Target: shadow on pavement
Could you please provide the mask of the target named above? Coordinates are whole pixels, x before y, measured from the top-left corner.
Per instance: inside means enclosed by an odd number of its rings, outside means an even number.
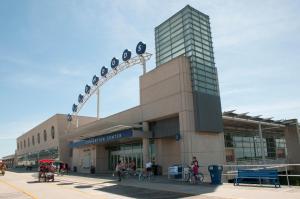
[[[260,188],[268,188],[273,189],[276,187],[274,185],[270,184],[260,184],[262,185],[258,184],[240,184],[235,186],[233,185],[235,187],[245,187]]]
[[[77,185],[79,186],[74,186],[74,188],[77,188],[81,189],[86,188],[90,188],[94,186],[90,185]]]
[[[75,183],[58,183],[60,184],[56,184],[59,185],[71,185]]]
[[[193,196],[195,195],[190,194],[182,193],[167,191],[156,190],[143,188],[130,186],[120,185],[111,185],[113,186],[109,186],[95,189],[96,190],[105,192],[124,196],[129,197],[140,199],[152,199],[157,198],[166,199],[173,198],[171,199],[180,198]]]
[[[55,181],[57,180],[52,181],[44,182],[41,181],[41,182],[37,180],[38,181],[30,181],[26,182],[29,184],[40,183],[56,183],[61,181]]]
[[[16,173],[28,173],[37,172],[37,170],[38,169],[34,168],[31,170],[27,170],[24,168],[15,168],[7,170],[8,171]]]

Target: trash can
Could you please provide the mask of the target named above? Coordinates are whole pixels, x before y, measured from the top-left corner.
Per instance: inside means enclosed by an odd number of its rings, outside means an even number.
[[[222,179],[222,176],[223,166],[219,165],[210,165],[209,164],[208,169],[210,173],[211,179],[211,184],[216,185],[218,185],[222,184],[221,177]]]
[[[95,167],[93,166],[90,167],[90,172],[91,174],[95,174]]]
[[[75,172],[77,172],[77,167],[75,165],[73,168],[74,173]]]
[[[153,175],[159,175],[156,173],[158,173],[157,169],[158,171],[158,165],[152,165],[152,169]]]

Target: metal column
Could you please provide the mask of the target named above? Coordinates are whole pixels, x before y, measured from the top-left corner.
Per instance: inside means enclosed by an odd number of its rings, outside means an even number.
[[[100,101],[100,97],[99,94],[100,96],[100,91],[98,87],[97,94],[97,119],[99,119],[99,113],[100,103],[99,105]]]
[[[263,139],[262,132],[261,124],[260,122],[258,126],[259,128],[259,136],[260,138],[261,152],[263,164],[265,164],[265,156],[263,143]]]
[[[146,63],[145,59],[141,54],[140,58],[143,68],[143,75],[146,74]]]

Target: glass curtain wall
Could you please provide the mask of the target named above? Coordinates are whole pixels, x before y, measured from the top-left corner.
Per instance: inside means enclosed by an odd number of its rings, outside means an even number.
[[[156,65],[158,66],[167,62],[174,58],[183,54],[191,58],[192,80],[193,89],[196,91],[219,96],[219,91],[217,74],[217,70],[215,66],[213,51],[209,17],[206,15],[191,7],[187,6],[162,24],[155,28],[156,59]]]
[[[282,161],[286,160],[287,156],[287,152],[285,139],[283,133],[273,132],[263,133],[263,147],[261,146],[260,138],[257,132],[249,132],[235,131],[225,130],[224,134],[225,138],[225,147],[226,159],[227,163],[256,162],[262,162],[262,153],[264,154],[266,160],[273,161]],[[261,150],[262,147],[263,149],[263,153]]]

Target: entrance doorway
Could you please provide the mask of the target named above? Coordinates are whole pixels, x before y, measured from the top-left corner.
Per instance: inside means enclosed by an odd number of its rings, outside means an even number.
[[[108,159],[109,164],[108,166],[110,170],[114,170],[117,163],[120,159],[123,163],[129,163],[133,160],[135,162],[137,169],[143,167],[143,157],[142,144],[143,143],[139,142],[138,143],[124,144],[117,145],[110,147],[109,152],[109,161]]]

